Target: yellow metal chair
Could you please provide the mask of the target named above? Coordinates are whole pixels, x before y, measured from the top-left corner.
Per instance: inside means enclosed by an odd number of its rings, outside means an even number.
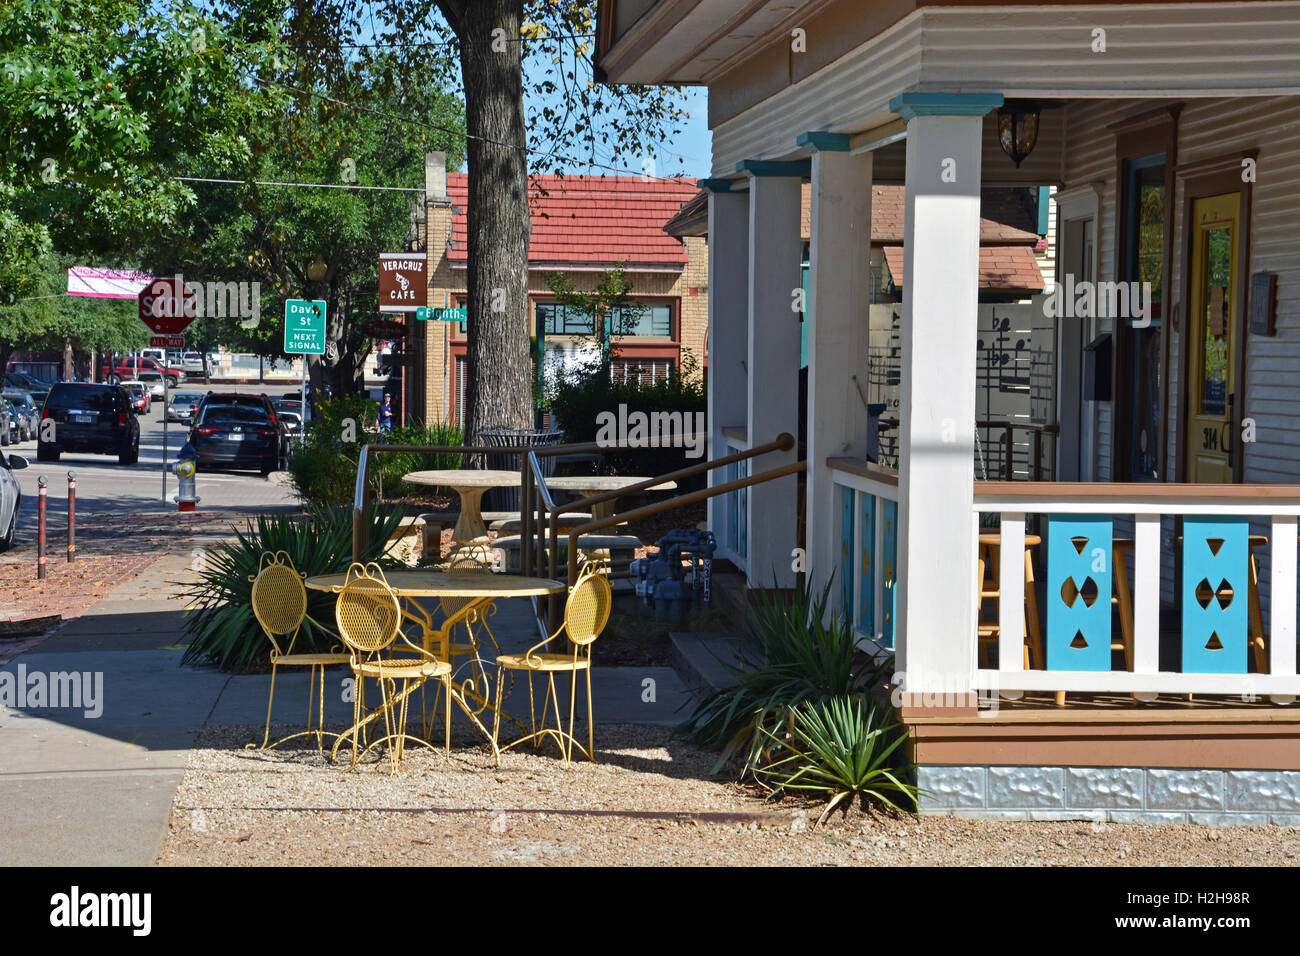
[[[302,574],[297,571],[288,553],[281,551],[261,555],[258,574],[252,577],[252,608],[255,617],[271,644],[271,684],[264,738],[260,749],[264,750],[298,737],[316,735],[318,750],[322,748],[322,736],[339,737],[323,732],[324,688],[324,672],[327,667],[349,663],[350,655],[339,650],[326,653],[294,653],[294,646],[304,621],[310,620],[313,626],[336,638],[336,634],[307,615],[307,595]],[[277,673],[280,666],[306,667],[310,669],[307,731],[291,734],[269,744],[269,736]],[[319,690],[317,729],[312,729],[312,709]],[[255,743],[249,743],[246,748],[258,747]]]
[[[358,685],[354,700],[354,724],[335,744],[335,754],[345,737],[351,736],[353,745],[352,769],[372,748],[388,742],[391,772],[396,773],[407,740],[435,749],[430,742],[406,733],[409,698],[412,692],[430,679],[440,680],[444,694],[445,745],[448,759],[450,755],[451,664],[424,653],[423,648],[411,642],[401,630],[403,612],[398,598],[388,585],[378,565],[354,563],[349,569],[336,605],[335,615],[340,635],[351,652],[350,661]],[[362,717],[364,709],[364,681],[373,677],[378,683],[383,700],[379,711]],[[358,739],[363,726],[378,717],[379,712],[384,716],[385,733],[358,752]],[[405,645],[393,647],[399,636]],[[401,650],[406,656],[394,657],[395,650]]]
[[[532,741],[535,749],[547,735],[556,739],[567,767],[575,746],[594,762],[594,729],[591,693],[591,646],[607,624],[612,604],[612,592],[606,577],[594,569],[586,569],[570,591],[566,603],[563,622],[557,631],[524,653],[498,656],[498,702],[502,697],[507,672],[520,671],[527,673],[530,699],[530,733],[503,748],[497,747],[498,752],[526,741]],[[588,746],[584,749],[573,736],[577,675],[580,670],[586,673]],[[554,675],[566,672],[570,675],[568,732],[563,730]],[[542,708],[540,728],[538,723],[532,677],[537,672],[546,674],[548,682],[547,695]],[[543,648],[562,634],[566,634],[573,647],[569,653],[540,652]],[[552,705],[556,724],[553,729],[546,726],[548,705]],[[493,730],[494,744],[499,740],[500,714],[498,709]]]

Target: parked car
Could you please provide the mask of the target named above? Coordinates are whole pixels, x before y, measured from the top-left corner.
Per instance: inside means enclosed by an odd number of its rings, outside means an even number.
[[[190,351],[182,354],[181,359],[181,367],[184,372],[189,373],[201,373],[203,369],[203,357],[201,353],[196,351]]]
[[[43,381],[25,373],[11,371],[4,374],[4,388],[25,390],[31,393],[38,403],[43,402],[52,384]]]
[[[186,379],[182,370],[173,368],[165,369],[156,359],[148,357],[122,357],[114,364],[104,363],[101,367],[102,377],[110,384],[119,384],[124,381],[137,380],[138,373],[143,370],[153,370],[170,378],[173,389]]]
[[[192,391],[173,392],[171,399],[166,408],[166,421],[173,421],[191,425],[199,404],[204,396],[202,392]]]
[[[24,440],[35,437],[40,415],[40,403],[29,391],[5,388],[2,397],[13,403],[18,409],[20,413],[25,413],[27,423]]]
[[[273,401],[274,406],[278,412],[294,414],[298,418],[299,424],[311,417],[305,412],[303,404],[296,398],[291,400],[285,399],[281,399]]]
[[[52,441],[45,441],[45,429],[38,433],[37,461],[57,461],[61,452],[87,452],[118,455],[119,464],[130,465],[138,461],[140,429],[130,394],[119,385],[60,382],[52,386],[42,409],[42,421],[50,420],[54,422]]]
[[[11,429],[10,438],[12,444],[24,441],[29,437],[33,427],[25,404],[22,405],[4,395],[0,400],[8,403],[11,420]]]
[[[119,383],[131,394],[133,406],[139,414],[148,414],[151,408],[152,398],[150,390],[143,382],[136,380],[132,380]]]
[[[224,403],[210,403],[203,407],[188,441],[195,452],[199,466],[205,468],[256,468],[265,476],[283,466],[285,458],[284,429],[273,413],[266,408],[255,405]]]
[[[21,490],[18,480],[11,472],[29,467],[27,459],[16,455],[0,455],[0,528],[5,529],[0,536],[0,551],[8,550],[13,544],[21,501]]]
[[[152,398],[165,399],[167,387],[166,380],[162,374],[151,370],[146,369],[138,372],[136,380],[145,384],[149,389]]]

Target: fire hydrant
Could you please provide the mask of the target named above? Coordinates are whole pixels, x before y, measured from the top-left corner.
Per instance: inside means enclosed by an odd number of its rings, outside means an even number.
[[[178,503],[178,512],[195,511],[199,498],[196,493],[196,473],[197,457],[192,447],[188,444],[179,451],[178,460],[171,465],[170,469],[177,477],[179,481],[178,494],[172,499]]]

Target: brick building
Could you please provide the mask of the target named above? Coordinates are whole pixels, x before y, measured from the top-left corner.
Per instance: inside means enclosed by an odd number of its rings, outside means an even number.
[[[532,229],[529,254],[529,311],[518,320],[531,336],[540,317],[544,322],[547,362],[564,361],[590,340],[591,329],[556,303],[545,280],[548,272],[566,273],[579,291],[595,288],[602,273],[621,263],[633,287],[631,297],[642,309],[635,322],[612,338],[614,374],[625,378],[662,379],[669,368],[694,367],[693,374],[702,375],[707,366],[707,245],[704,237],[667,235],[663,227],[697,191],[695,181],[570,175],[532,177]],[[428,305],[453,308],[464,304],[467,260],[466,239],[467,173],[447,173],[442,153],[429,153],[426,159],[426,230]],[[463,422],[467,341],[463,322],[412,322],[411,351],[415,358],[406,379],[411,414],[425,421]]]

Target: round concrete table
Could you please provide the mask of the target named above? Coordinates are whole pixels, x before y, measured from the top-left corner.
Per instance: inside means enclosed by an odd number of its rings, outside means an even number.
[[[649,479],[650,476],[569,476],[563,477],[546,478],[546,484],[549,489],[572,491],[584,496],[616,491]],[[593,504],[590,508],[594,518],[611,517],[615,512],[616,498]],[[671,480],[657,484],[646,490],[655,491],[673,490],[677,488],[676,482]]]
[[[459,516],[453,532],[453,542],[466,543],[487,538],[488,532],[481,515],[481,498],[488,489],[494,487],[517,487],[520,483],[520,473],[515,471],[483,469],[445,469],[413,472],[403,476],[404,481],[417,485],[451,487],[459,496],[461,504]]]

